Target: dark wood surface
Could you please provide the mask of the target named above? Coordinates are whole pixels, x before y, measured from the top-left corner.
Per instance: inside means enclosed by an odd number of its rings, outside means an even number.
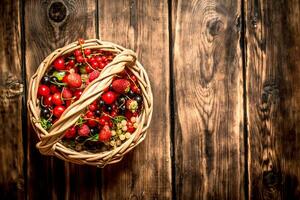
[[[157,1],[135,0],[78,0],[74,1],[0,0],[0,11],[3,16],[0,20],[0,131],[0,199],[73,199],[103,199],[107,200],[132,199],[283,199],[300,200],[300,51],[300,3],[296,0],[248,0],[209,0],[203,1],[165,0]],[[139,59],[147,70],[152,85],[154,98],[154,109],[153,118],[146,140],[130,153],[119,163],[100,169],[88,166],[79,166],[65,162],[53,157],[42,156],[35,147],[37,139],[27,119],[26,104],[26,89],[29,78],[35,71],[40,63],[50,52],[79,38],[97,38],[114,42],[136,51]]]

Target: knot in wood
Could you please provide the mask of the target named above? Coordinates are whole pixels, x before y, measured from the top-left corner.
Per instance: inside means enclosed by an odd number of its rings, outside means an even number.
[[[48,15],[51,20],[57,23],[61,22],[66,18],[67,14],[67,9],[65,5],[61,2],[57,1],[58,2],[53,2],[49,7],[48,11]]]
[[[218,35],[221,31],[222,29],[223,31],[223,25],[224,25],[222,21],[218,18],[214,18],[210,20],[209,20],[206,25],[210,35],[214,36]]]

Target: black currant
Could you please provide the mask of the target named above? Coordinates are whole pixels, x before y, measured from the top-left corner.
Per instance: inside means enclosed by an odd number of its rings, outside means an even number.
[[[58,82],[58,81],[57,77],[54,76],[49,79],[53,82]]]
[[[139,102],[139,105],[142,101],[143,100],[141,96],[140,95],[136,95],[134,98],[134,100],[136,100],[138,104]]]
[[[91,127],[90,132],[93,136],[94,135],[99,133],[99,129],[96,127],[92,128]]]
[[[50,110],[46,108],[42,108],[41,111],[41,115],[42,117],[47,119],[50,118],[51,114]]]
[[[108,105],[106,105],[106,110],[109,112],[113,111],[112,110],[112,106]]]
[[[135,94],[131,89],[128,93],[129,98],[130,97],[134,97],[135,95]]]
[[[100,110],[96,110],[95,113],[95,115],[99,117],[101,115],[101,111]]]
[[[50,77],[48,76],[44,76],[41,81],[42,83],[46,85],[50,84]]]
[[[99,100],[99,105],[100,107],[105,105],[105,102],[103,100]]]
[[[125,103],[125,99],[126,100],[124,96],[120,96],[117,101],[117,105],[119,106]]]

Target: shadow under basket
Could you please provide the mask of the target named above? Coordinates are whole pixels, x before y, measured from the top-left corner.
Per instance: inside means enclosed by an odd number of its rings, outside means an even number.
[[[74,42],[62,48],[57,49],[53,52],[41,63],[36,72],[31,78],[28,93],[28,100],[27,104],[30,116],[30,120],[37,135],[40,141],[36,145],[41,154],[55,156],[63,160],[74,163],[91,165],[99,167],[118,162],[122,159],[124,155],[130,151],[146,138],[146,131],[149,126],[151,120],[153,107],[153,98],[150,84],[148,76],[145,70],[141,64],[136,58],[136,54],[132,51],[113,43],[102,41],[96,39],[84,40],[84,43]],[[136,77],[140,90],[140,94],[143,100],[143,108],[137,118],[138,123],[136,129],[127,140],[120,145],[102,152],[78,151],[68,147],[62,143],[66,130],[75,124],[79,119],[90,104],[101,97],[103,91],[111,85],[113,79],[118,73],[122,72],[125,68],[131,72]],[[78,49],[85,49],[87,48],[94,50],[102,50],[106,52],[112,52],[115,56],[110,63],[105,66],[100,73],[100,75],[87,86],[78,100],[73,103],[65,110],[61,116],[52,126],[48,131],[43,128],[41,124],[40,108],[40,101],[38,97],[38,88],[42,79],[45,74],[51,67],[54,60],[61,56],[68,55]]]

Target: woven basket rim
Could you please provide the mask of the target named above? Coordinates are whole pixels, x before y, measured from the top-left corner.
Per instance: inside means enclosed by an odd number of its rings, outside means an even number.
[[[152,116],[153,106],[153,97],[149,78],[142,64],[138,61],[134,52],[119,45],[108,41],[103,41],[96,39],[88,39],[82,46],[77,42],[73,42],[61,48],[57,49],[48,55],[40,64],[35,74],[31,77],[28,92],[28,99],[27,103],[31,123],[40,141],[37,143],[37,147],[42,154],[49,155],[53,155],[61,159],[78,164],[83,164],[94,165],[102,168],[108,164],[119,162],[123,157],[127,153],[145,139],[146,135],[146,131],[150,124]],[[117,148],[101,152],[94,153],[89,151],[77,151],[65,146],[60,142],[65,130],[69,127],[73,125],[80,114],[89,104],[100,96],[105,88],[111,83],[113,76],[123,70],[126,66],[138,79],[138,84],[140,85],[144,101],[144,108],[138,119],[140,123],[138,127],[128,140],[123,143]],[[80,99],[70,105],[66,110],[61,117],[52,127],[49,132],[43,129],[39,122],[40,118],[39,113],[39,105],[37,95],[37,88],[42,77],[57,57],[68,54],[81,47],[93,49],[100,49],[116,53],[116,57],[101,71],[100,76],[88,85],[85,89]]]

